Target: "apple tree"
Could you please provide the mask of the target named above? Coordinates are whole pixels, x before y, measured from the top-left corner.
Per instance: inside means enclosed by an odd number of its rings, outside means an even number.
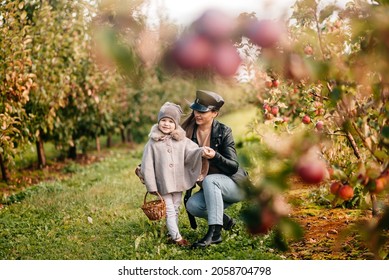
[[[33,117],[27,113],[24,106],[29,100],[29,94],[36,86],[36,75],[32,72],[31,47],[32,37],[29,32],[31,27],[28,21],[28,15],[23,1],[13,1],[0,3],[0,27],[2,39],[0,41],[0,77],[1,81],[0,86],[0,162],[2,177],[6,182],[8,179],[7,170],[7,166],[13,163],[13,159],[17,152],[21,150],[24,144],[28,143],[29,128],[28,124]]]

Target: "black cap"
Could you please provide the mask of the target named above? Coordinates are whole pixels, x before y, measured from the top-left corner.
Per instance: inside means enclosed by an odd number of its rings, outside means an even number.
[[[193,110],[201,112],[207,112],[213,110],[218,110],[223,106],[224,102],[223,98],[215,92],[203,90],[197,90],[196,93],[196,97],[195,101],[191,104],[190,108]]]

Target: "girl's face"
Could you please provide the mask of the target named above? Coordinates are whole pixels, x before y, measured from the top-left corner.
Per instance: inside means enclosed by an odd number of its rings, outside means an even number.
[[[165,134],[169,134],[175,130],[175,124],[173,120],[167,117],[161,118],[158,124],[158,127],[160,131],[161,131]]]
[[[218,112],[216,111],[201,112],[193,110],[194,114],[196,123],[198,126],[204,126],[212,124],[214,118],[217,116]]]

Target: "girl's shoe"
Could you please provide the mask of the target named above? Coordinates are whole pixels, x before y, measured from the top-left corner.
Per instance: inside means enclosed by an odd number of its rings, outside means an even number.
[[[181,240],[177,241],[172,241],[177,245],[182,247],[186,247],[190,245],[190,244],[187,240],[182,238]]]
[[[170,238],[169,237],[168,243],[171,244],[175,244],[182,247],[185,247],[190,245],[189,240],[188,242],[185,238],[184,240],[183,238],[177,241],[178,240],[174,240]]]

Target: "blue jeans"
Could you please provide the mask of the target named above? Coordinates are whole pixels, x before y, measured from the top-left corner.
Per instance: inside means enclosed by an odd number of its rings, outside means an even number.
[[[212,174],[206,176],[202,183],[202,188],[188,199],[186,206],[187,209],[193,216],[207,219],[209,225],[223,225],[223,217],[224,209],[237,202],[243,200],[244,196],[243,190],[228,176],[221,174]]]

